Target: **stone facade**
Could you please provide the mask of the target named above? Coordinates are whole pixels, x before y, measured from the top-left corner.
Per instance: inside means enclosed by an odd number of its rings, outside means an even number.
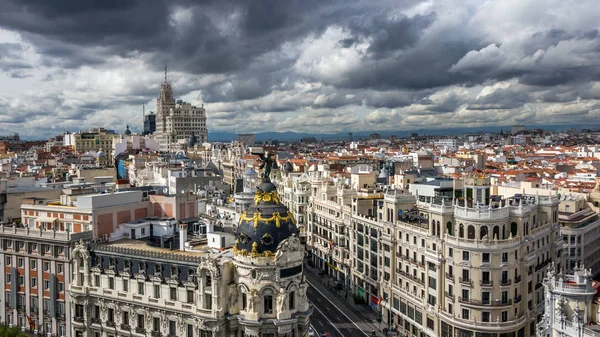
[[[155,134],[158,141],[161,151],[172,151],[180,148],[180,144],[188,144],[190,139],[195,136],[197,142],[203,143],[208,141],[208,134],[206,122],[206,112],[203,106],[199,107],[194,106],[189,103],[180,100],[176,101],[173,95],[173,90],[171,84],[165,77],[165,81],[161,85],[159,97],[157,99],[156,128]]]
[[[308,215],[307,246],[313,261],[323,272],[335,277],[349,293],[348,298],[363,301],[381,314],[383,322],[410,336],[493,336],[497,337],[533,336],[544,309],[542,282],[546,267],[553,262],[558,269],[563,265],[562,243],[558,223],[558,198],[550,196],[525,196],[502,198],[490,195],[490,179],[484,176],[466,176],[452,193],[457,197],[420,197],[376,183],[374,178],[355,173],[330,175],[325,165],[310,177],[311,187]]]

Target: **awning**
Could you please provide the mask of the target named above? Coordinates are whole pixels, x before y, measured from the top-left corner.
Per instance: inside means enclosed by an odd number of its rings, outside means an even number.
[[[36,221],[40,222],[51,223],[55,222],[57,219],[58,218],[46,217],[38,217],[37,216]]]

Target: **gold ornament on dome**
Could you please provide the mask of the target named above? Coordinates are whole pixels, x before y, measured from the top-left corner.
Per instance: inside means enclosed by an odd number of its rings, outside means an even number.
[[[268,224],[274,221],[277,228],[280,228],[281,221],[290,221],[295,224],[295,219],[289,210],[287,216],[283,216],[278,212],[274,212],[272,216],[267,218],[262,216],[260,212],[254,213],[252,217],[247,216],[246,211],[241,214],[239,223],[241,224],[242,221],[254,221],[254,228],[258,227],[259,222],[264,222]]]
[[[270,258],[275,257],[274,253],[270,251],[265,251],[261,253],[258,252],[258,246],[256,242],[254,242],[252,246],[252,250],[250,253],[245,249],[238,249],[238,241],[237,239],[233,247],[233,251],[235,256],[242,256],[244,257],[249,256],[253,258],[261,257],[265,257]]]
[[[268,203],[272,201],[277,204],[279,204],[279,197],[276,191],[268,192],[257,191],[255,195],[254,200],[255,205],[258,205],[261,201],[266,202]]]

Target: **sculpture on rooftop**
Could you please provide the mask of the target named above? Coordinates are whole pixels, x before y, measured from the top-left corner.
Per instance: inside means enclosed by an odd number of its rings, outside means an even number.
[[[269,152],[265,152],[267,153],[256,153],[259,157],[262,162],[260,166],[259,165],[259,169],[264,169],[262,176],[263,183],[270,182],[270,179],[271,169],[276,169],[278,168],[275,157],[275,153]]]

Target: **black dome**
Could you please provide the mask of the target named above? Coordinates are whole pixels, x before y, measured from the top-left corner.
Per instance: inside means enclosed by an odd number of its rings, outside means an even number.
[[[255,196],[255,202],[241,215],[236,234],[236,243],[234,247],[234,251],[236,255],[249,255],[253,257],[264,256],[273,256],[275,253],[279,244],[283,241],[294,235],[298,235],[298,230],[292,214],[287,207],[279,202],[279,198],[274,185],[270,182],[264,182],[260,187]]]

